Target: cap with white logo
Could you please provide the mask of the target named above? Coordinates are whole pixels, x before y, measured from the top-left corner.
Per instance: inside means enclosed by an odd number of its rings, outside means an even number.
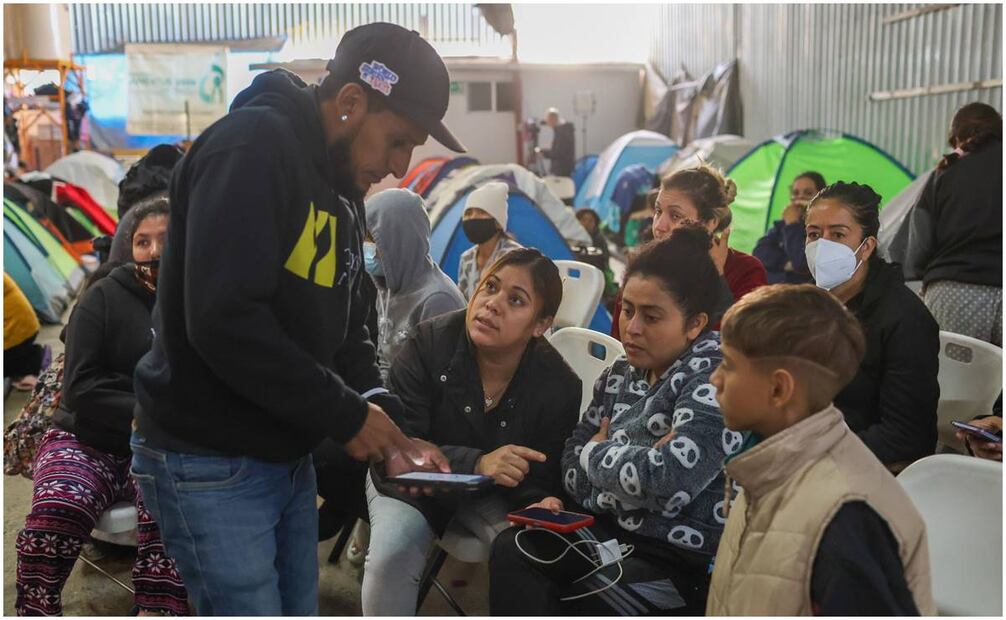
[[[384,96],[387,104],[393,111],[417,123],[441,144],[456,152],[466,152],[465,148],[442,122],[449,103],[450,78],[445,64],[434,48],[417,33],[394,24],[380,22],[361,26],[347,32],[339,44],[334,58],[329,61],[327,68],[332,75],[341,81],[358,83]]]

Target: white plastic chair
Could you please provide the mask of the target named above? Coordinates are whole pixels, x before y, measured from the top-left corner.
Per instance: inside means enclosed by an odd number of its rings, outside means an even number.
[[[558,331],[549,337],[549,341],[563,357],[582,381],[581,416],[591,402],[594,383],[604,370],[610,366],[616,359],[624,354],[624,348],[619,341],[607,335],[584,328],[569,327]]]
[[[897,478],[921,514],[926,524],[933,594],[939,615],[982,616],[1002,617],[1002,463],[959,455],[941,454],[924,458],[907,467]]]
[[[563,285],[563,298],[554,320],[554,327],[558,329],[569,327],[587,327],[595,313],[603,293],[605,282],[603,273],[594,266],[579,261],[565,260],[555,260],[555,264],[559,270]]]
[[[941,330],[938,379],[940,390],[940,399],[938,405],[938,427],[940,443],[964,452],[964,446],[956,439],[955,430],[951,424],[953,420],[968,421],[976,416],[990,414],[994,403],[1002,388],[1002,349],[984,341]]]
[[[119,545],[136,547],[137,543],[137,511],[133,503],[122,501],[114,504],[104,511],[96,523],[91,533],[92,538]],[[134,589],[100,567],[81,553],[79,559],[130,593],[135,593]]]
[[[568,200],[574,198],[576,191],[575,183],[571,177],[562,177],[549,175],[542,178],[546,185],[553,194],[561,200]]]

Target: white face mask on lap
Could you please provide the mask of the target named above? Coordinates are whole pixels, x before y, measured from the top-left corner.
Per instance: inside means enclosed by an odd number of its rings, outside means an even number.
[[[806,245],[805,252],[809,269],[818,287],[829,291],[851,279],[863,261],[857,261],[856,253],[862,248],[866,241],[865,239],[855,251],[845,245],[825,239],[818,239]]]

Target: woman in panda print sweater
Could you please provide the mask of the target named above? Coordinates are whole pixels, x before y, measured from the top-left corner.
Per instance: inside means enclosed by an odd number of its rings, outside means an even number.
[[[709,318],[717,305],[717,271],[709,256],[710,238],[704,229],[690,226],[675,231],[668,239],[650,244],[634,260],[627,269],[620,323],[626,354],[603,373],[595,385],[593,401],[565,447],[561,464],[567,498],[546,498],[536,507],[591,513],[595,524],[564,536],[542,530],[513,528],[496,539],[490,564],[490,604],[492,615],[565,614],[703,614],[710,566],[725,522],[723,465],[726,458],[739,451],[745,437],[725,428],[709,377],[721,361],[719,334],[709,329]],[[582,578],[596,568],[583,555],[569,550],[559,561],[552,562],[572,544],[596,561],[597,543],[612,539],[635,546],[629,558]]]

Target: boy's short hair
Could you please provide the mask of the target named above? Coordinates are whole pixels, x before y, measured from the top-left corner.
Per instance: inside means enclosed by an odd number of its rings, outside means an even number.
[[[804,386],[813,411],[823,409],[856,374],[865,351],[865,338],[858,320],[831,294],[813,285],[783,285],[763,286],[746,295],[728,310],[722,321],[722,342],[759,364],[769,363],[788,369]]]

